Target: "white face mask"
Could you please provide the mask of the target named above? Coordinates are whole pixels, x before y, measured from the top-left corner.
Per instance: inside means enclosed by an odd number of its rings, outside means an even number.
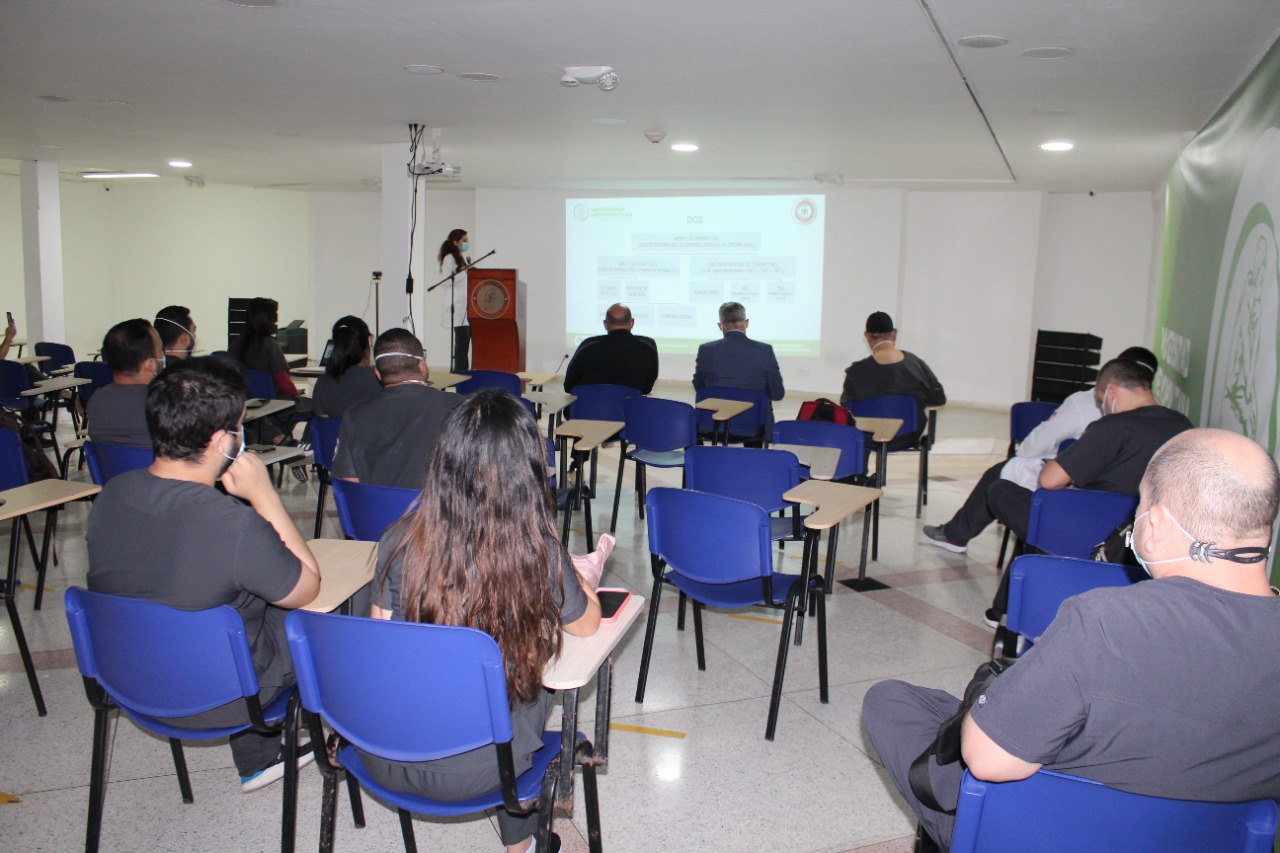
[[[1145,560],[1138,552],[1134,542],[1134,538],[1138,521],[1150,514],[1149,510],[1137,516],[1126,538],[1126,544],[1131,549],[1142,568],[1151,576],[1150,566],[1190,560],[1207,563],[1214,559],[1220,559],[1243,564],[1257,563],[1266,559],[1269,554],[1269,547],[1252,546],[1230,549],[1216,549],[1212,542],[1202,542],[1189,534],[1173,515],[1166,508],[1165,513],[1177,528],[1191,542],[1187,556],[1151,561]]]
[[[1148,575],[1152,575],[1149,566],[1182,561],[1190,557],[1181,557],[1155,561],[1147,561],[1138,553],[1134,539],[1138,522],[1150,514],[1149,510],[1135,517],[1134,524],[1126,535],[1126,544],[1134,554],[1140,565]],[[1195,541],[1181,526],[1171,514],[1169,517],[1183,534],[1190,540]],[[1105,397],[1104,399],[1104,413],[1105,411]]]
[[[243,432],[243,426],[240,426],[235,434],[238,439],[238,443],[236,452],[234,456],[222,453],[223,458],[227,460],[220,473],[224,473],[243,455],[245,448],[245,444]]]

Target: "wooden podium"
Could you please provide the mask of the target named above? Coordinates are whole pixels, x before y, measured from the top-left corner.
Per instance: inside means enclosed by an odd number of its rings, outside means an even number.
[[[467,302],[467,314],[471,328],[472,368],[517,373],[525,370],[525,345],[523,331],[525,320],[525,285],[519,281],[516,269],[486,269],[474,268],[468,271]]]

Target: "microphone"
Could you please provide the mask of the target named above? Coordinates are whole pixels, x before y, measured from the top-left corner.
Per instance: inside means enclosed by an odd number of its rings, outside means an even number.
[[[465,259],[466,261],[466,265],[471,265],[472,261],[471,256],[467,255]]]
[[[557,374],[560,372],[560,368],[564,365],[565,361],[569,359],[571,354],[565,353],[561,361],[553,372]]]

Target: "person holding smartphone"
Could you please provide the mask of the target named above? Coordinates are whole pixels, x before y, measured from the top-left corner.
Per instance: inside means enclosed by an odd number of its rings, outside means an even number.
[[[427,464],[425,486],[412,508],[384,534],[379,544],[371,617],[472,627],[493,635],[504,656],[513,735],[512,748],[517,775],[529,770],[532,755],[538,750],[553,696],[541,686],[544,664],[559,652],[562,630],[574,636],[591,636],[599,627],[601,612],[593,582],[581,581],[557,534],[554,509],[547,487],[546,449],[534,418],[520,400],[503,390],[485,389],[466,396],[446,418]],[[465,799],[499,787],[496,750],[492,746],[431,762],[395,762],[362,753],[364,765],[378,782],[390,788],[448,800]],[[499,807],[497,817],[501,839],[509,853],[526,853],[533,849],[538,814],[514,815]]]

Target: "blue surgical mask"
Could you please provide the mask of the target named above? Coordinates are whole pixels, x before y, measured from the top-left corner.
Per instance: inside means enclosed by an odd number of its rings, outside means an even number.
[[[465,253],[465,252],[469,251],[470,246],[470,242],[463,242],[460,247],[461,252]]]

